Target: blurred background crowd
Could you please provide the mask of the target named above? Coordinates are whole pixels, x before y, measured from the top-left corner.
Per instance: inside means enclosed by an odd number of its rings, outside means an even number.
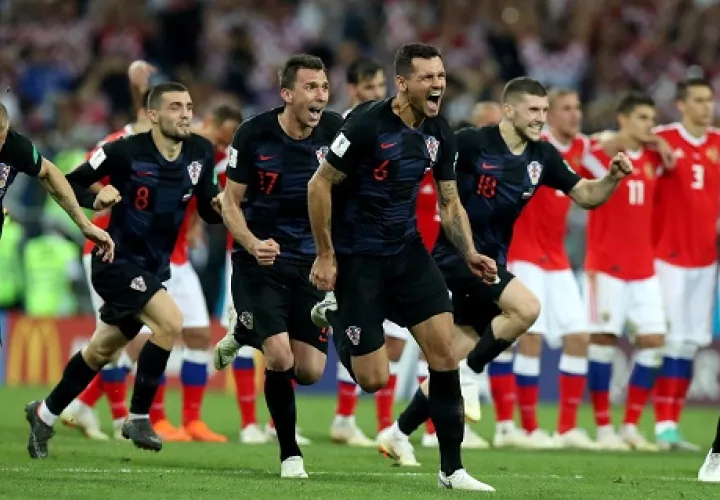
[[[714,0],[60,0],[0,0],[0,99],[9,109],[12,126],[28,134],[44,154],[66,171],[80,163],[89,149],[109,132],[120,128],[134,116],[127,78],[128,64],[142,58],[159,68],[151,83],[171,79],[181,81],[191,89],[198,118],[218,103],[239,104],[246,117],[279,103],[276,71],[291,53],[308,52],[320,56],[328,66],[331,85],[331,109],[346,109],[345,70],[359,55],[373,56],[385,64],[391,76],[393,52],[402,43],[419,40],[440,46],[448,72],[448,87],[442,111],[454,126],[469,121],[476,101],[497,100],[506,80],[526,74],[548,85],[578,89],[584,105],[584,133],[614,128],[616,98],[628,89],[643,89],[655,97],[663,123],[676,118],[673,102],[675,82],[688,75],[705,74],[720,92],[720,1]],[[81,239],[64,215],[44,194],[37,184],[18,179],[5,200],[13,218],[0,241],[0,308],[19,306],[34,314],[31,296],[40,288],[56,293],[54,316],[90,311],[79,259]],[[224,236],[222,228],[212,228],[195,245],[192,256],[202,280],[211,311],[217,311],[223,294]],[[582,231],[572,231],[570,247],[575,265],[582,265]],[[572,228],[582,228],[582,217],[578,215]]]

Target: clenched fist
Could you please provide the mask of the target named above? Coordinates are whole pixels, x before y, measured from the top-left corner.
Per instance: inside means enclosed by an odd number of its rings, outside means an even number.
[[[107,209],[112,207],[121,201],[121,196],[118,190],[113,185],[106,185],[96,195],[93,205],[94,210],[98,211]]]
[[[609,174],[613,179],[618,180],[622,179],[628,175],[632,174],[633,170],[633,166],[630,160],[625,153],[621,152],[613,157],[610,164],[609,169]]]

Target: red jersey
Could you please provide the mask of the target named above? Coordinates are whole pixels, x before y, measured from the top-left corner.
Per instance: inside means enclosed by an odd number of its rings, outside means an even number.
[[[654,191],[657,181],[657,172],[662,160],[656,152],[644,148],[637,152],[626,152],[634,167],[632,174],[621,180],[615,192],[605,204],[589,212],[587,231],[587,252],[585,266],[587,271],[598,271],[626,281],[646,279],[654,276],[654,251],[652,241],[652,216]],[[599,145],[594,145],[584,163],[584,176],[600,178],[606,174],[611,158]]]
[[[110,134],[96,144],[96,145],[86,156],[85,161],[89,160],[96,150],[103,146],[105,144],[121,138],[133,135],[133,131],[132,126],[129,124],[124,127]],[[94,215],[92,220],[93,224],[102,229],[107,229],[110,219],[109,211],[104,211]],[[86,239],[83,249],[83,254],[90,254],[95,245],[92,241]],[[100,182],[104,185],[108,183],[108,179],[104,179]]]
[[[675,168],[663,170],[657,182],[654,206],[653,225],[653,239],[656,257],[672,264],[683,267],[703,267],[711,265],[717,260],[716,239],[717,231],[716,226],[720,210],[720,131],[711,128],[701,139],[691,136],[680,122],[657,128],[656,133],[666,141],[673,150],[676,161]]]
[[[508,253],[508,261],[523,261],[532,263],[546,270],[560,270],[569,269],[570,265],[565,246],[565,238],[567,230],[567,217],[571,201],[562,191],[540,186],[514,224],[513,234]],[[575,171],[580,171],[590,148],[588,138],[579,134],[567,145],[561,144],[549,134],[544,134],[543,138],[552,144]]]
[[[434,178],[431,170],[428,170],[421,181],[416,208],[416,213],[418,229],[425,245],[431,252],[439,235],[440,227],[440,219],[438,211],[437,196]]]

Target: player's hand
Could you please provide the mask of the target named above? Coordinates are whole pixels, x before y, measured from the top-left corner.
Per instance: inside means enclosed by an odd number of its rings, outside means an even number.
[[[110,208],[120,202],[122,198],[118,190],[113,185],[106,185],[96,195],[93,205],[94,210],[98,211]]]
[[[114,242],[108,233],[93,224],[90,224],[82,229],[82,232],[85,238],[93,242],[98,246],[97,255],[102,257],[104,262],[112,262],[114,258],[114,254],[115,246]]]
[[[490,285],[498,283],[499,281],[497,265],[494,259],[475,252],[468,255],[467,262],[473,274],[474,274],[481,278],[486,284]]]
[[[633,167],[631,162],[625,153],[621,152],[613,157],[610,163],[609,170],[609,174],[613,179],[618,180],[622,179],[632,173]]]
[[[670,146],[662,137],[655,136],[653,143],[654,149],[660,154],[664,168],[671,170],[675,167],[676,160],[673,149]]]
[[[157,71],[156,67],[142,60],[138,60],[131,63],[128,69],[128,77],[132,85],[139,89],[142,93],[149,88],[149,80],[151,75]]]
[[[218,213],[222,215],[222,201],[224,196],[224,192],[220,192],[219,194],[212,198],[211,203],[212,208]]]
[[[274,264],[276,256],[280,254],[280,249],[279,244],[272,239],[266,240],[257,240],[250,250],[253,255],[261,266],[269,266]]]
[[[334,290],[337,273],[337,262],[334,254],[331,256],[317,256],[313,264],[310,275],[310,281],[316,288],[322,291],[330,291]]]

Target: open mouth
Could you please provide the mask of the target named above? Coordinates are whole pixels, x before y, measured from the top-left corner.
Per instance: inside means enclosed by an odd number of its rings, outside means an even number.
[[[539,123],[535,124],[532,124],[528,126],[528,131],[534,134],[541,134],[543,126],[543,124]]]
[[[428,108],[432,111],[436,111],[439,109],[440,103],[442,96],[442,91],[438,90],[437,91],[433,91],[428,94],[427,100],[427,104]]]
[[[314,105],[316,106],[310,106],[309,109],[309,113],[311,120],[312,120],[316,121],[320,119],[324,108],[324,106],[320,106]]]

